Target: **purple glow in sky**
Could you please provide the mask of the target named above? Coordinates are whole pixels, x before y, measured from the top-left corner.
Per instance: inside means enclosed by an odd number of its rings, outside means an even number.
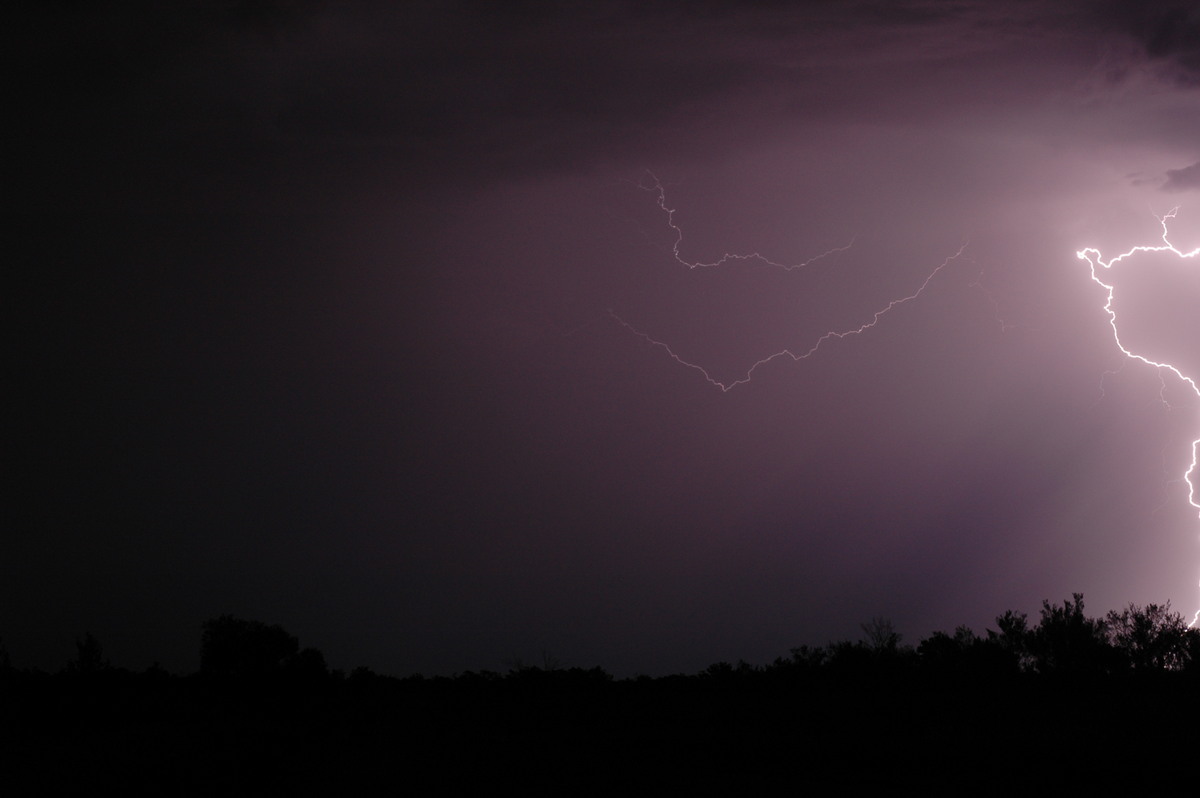
[[[40,5],[8,14],[18,127],[4,182],[20,201],[10,306],[17,324],[12,459],[25,488],[13,498],[0,563],[0,634],[16,665],[61,666],[76,636],[90,630],[117,664],[195,669],[199,623],[224,612],[281,624],[340,667],[443,674],[541,657],[628,674],[697,670],[716,660],[768,661],[797,645],[857,637],[862,620],[887,615],[908,641],[1083,592],[1090,612],[1167,600],[1188,616],[1200,603],[1200,526],[1184,477],[1200,424],[1200,298],[1200,84],[1200,18],[1192,2],[1109,0],[1059,2],[646,3],[300,2]],[[1104,310],[1110,284],[1121,345],[1179,373],[1127,358]],[[1174,251],[1142,251],[1105,269],[1120,252],[1162,243],[1163,219]]]

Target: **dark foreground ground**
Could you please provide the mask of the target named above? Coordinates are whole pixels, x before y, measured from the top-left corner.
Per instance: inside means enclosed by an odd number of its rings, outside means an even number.
[[[983,679],[925,673],[829,675],[718,669],[696,676],[614,681],[601,671],[528,669],[508,676],[466,674],[453,679],[392,679],[358,671],[347,678],[228,680],[160,673],[13,673],[0,680],[0,759],[7,795],[60,794],[78,790],[157,795],[433,794],[519,790],[524,794],[611,795],[769,792],[783,794],[871,794],[896,788],[960,795],[1192,795],[1200,778],[1200,678],[1172,673],[1077,678],[1023,674]]]

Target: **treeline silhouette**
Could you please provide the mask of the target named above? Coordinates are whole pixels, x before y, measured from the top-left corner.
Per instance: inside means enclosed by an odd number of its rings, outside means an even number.
[[[879,617],[862,624],[863,640],[797,648],[767,664],[718,662],[695,674],[617,679],[600,668],[566,667],[546,656],[539,667],[516,662],[505,672],[466,672],[447,677],[387,677],[362,666],[347,673],[328,668],[324,656],[278,626],[223,615],[202,624],[198,673],[174,676],[156,665],[137,673],[113,665],[90,633],[76,640],[76,653],[58,673],[16,668],[0,644],[0,744],[4,768],[48,794],[103,784],[125,793],[256,794],[334,790],[443,792],[501,784],[591,794],[733,790],[770,786],[785,777],[792,786],[839,787],[845,793],[898,785],[961,789],[973,795],[1131,789],[1144,793],[1195,776],[1200,756],[1200,633],[1167,605],[1131,606],[1096,618],[1086,616],[1080,593],[1060,604],[1044,602],[1038,619],[1008,611],[981,635],[963,626],[907,646],[888,620]]]

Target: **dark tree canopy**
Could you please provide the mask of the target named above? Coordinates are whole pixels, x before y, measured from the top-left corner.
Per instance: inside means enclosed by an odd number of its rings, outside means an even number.
[[[1195,629],[1190,632],[1181,614],[1172,611],[1169,602],[1163,605],[1150,604],[1143,608],[1132,604],[1120,612],[1110,611],[1106,617],[1107,628],[1112,645],[1124,654],[1127,664],[1135,670],[1180,670],[1186,667],[1190,659],[1189,638],[1194,636]]]
[[[870,649],[879,653],[896,652],[903,637],[895,629],[890,619],[876,616],[860,625],[865,637],[866,642]]]
[[[299,651],[299,640],[277,625],[268,625],[261,622],[239,619],[228,614],[205,622],[202,627],[201,656],[201,673],[213,675],[236,677],[263,675],[279,672]]]
[[[1039,624],[1028,637],[1034,667],[1040,672],[1074,673],[1107,671],[1113,662],[1103,619],[1088,618],[1084,613],[1083,595],[1075,592],[1070,600],[1057,607],[1044,599]]]
[[[104,656],[101,644],[92,634],[86,633],[83,637],[76,640],[76,656],[67,662],[67,670],[72,673],[89,674],[96,673],[110,669],[111,665]]]

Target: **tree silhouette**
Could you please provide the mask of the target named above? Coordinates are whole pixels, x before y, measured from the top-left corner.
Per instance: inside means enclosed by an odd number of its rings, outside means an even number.
[[[286,659],[284,665],[286,671],[291,677],[304,681],[312,681],[324,679],[329,676],[329,670],[323,653],[317,649],[309,647],[302,650]]]
[[[1074,593],[1071,601],[1065,601],[1061,607],[1044,600],[1039,624],[1027,638],[1035,669],[1043,673],[1065,673],[1102,672],[1108,670],[1113,662],[1112,649],[1108,642],[1105,623],[1102,619],[1093,619],[1085,617],[1082,593]]]
[[[891,620],[883,617],[873,617],[868,621],[861,624],[861,628],[866,638],[867,645],[876,653],[893,653],[897,650],[902,637],[895,629]]]
[[[987,637],[981,637],[965,626],[958,626],[952,636],[939,631],[919,644],[917,652],[923,666],[930,668],[942,675],[954,675],[971,677],[1012,675],[1020,670],[1020,657],[1004,641],[1004,636],[989,630]]]
[[[998,630],[987,630],[988,641],[996,645],[1012,659],[1020,670],[1030,670],[1034,664],[1030,648],[1030,639],[1031,635],[1026,614],[1009,610],[996,618]]]
[[[88,632],[83,637],[76,640],[76,656],[67,662],[67,670],[72,673],[91,674],[102,672],[110,669],[111,665],[108,660],[104,658],[102,646],[96,638]]]
[[[824,666],[829,657],[829,652],[823,647],[815,647],[804,645],[790,649],[790,660],[778,660],[777,664],[806,672],[813,672]]]
[[[1185,647],[1187,654],[1186,660],[1184,666],[1184,670],[1195,675],[1200,676],[1200,628],[1193,627],[1189,627],[1186,631]]]
[[[280,672],[288,660],[296,655],[299,649],[298,639],[277,625],[267,625],[261,622],[240,619],[230,615],[223,615],[203,623],[202,630],[200,671],[206,674],[231,677],[242,677],[266,675]]]
[[[1129,666],[1138,671],[1151,669],[1166,670],[1182,670],[1190,660],[1188,628],[1181,614],[1171,611],[1169,602],[1164,605],[1150,604],[1143,608],[1132,604],[1121,612],[1111,611],[1107,614],[1106,623],[1110,641],[1121,653]]]
[[[956,627],[953,637],[941,631],[936,631],[918,644],[917,651],[923,662],[940,667],[960,667],[967,651],[978,643],[979,639],[972,630],[964,626]]]

